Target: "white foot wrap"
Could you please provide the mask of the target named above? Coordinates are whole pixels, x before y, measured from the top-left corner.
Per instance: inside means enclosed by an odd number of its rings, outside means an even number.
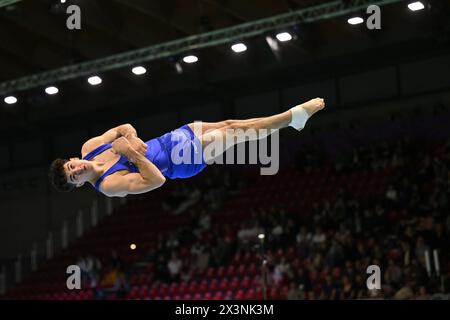
[[[304,108],[300,106],[297,106],[290,109],[291,111],[292,119],[289,125],[299,131],[303,129],[304,128],[306,123],[309,118],[308,114]]]

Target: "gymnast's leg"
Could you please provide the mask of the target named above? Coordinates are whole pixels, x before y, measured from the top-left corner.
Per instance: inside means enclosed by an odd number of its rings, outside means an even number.
[[[225,141],[228,148],[247,139],[249,141],[263,139],[272,133],[277,130],[291,126],[300,131],[305,125],[307,120],[316,112],[324,108],[324,99],[317,98],[296,106],[285,112],[271,116],[244,120],[228,120],[212,124],[205,127],[199,138],[204,148],[212,143],[222,143]],[[253,130],[256,134],[252,136],[247,135],[249,130]],[[226,148],[218,148],[218,150],[226,151]],[[217,157],[219,154],[215,154]]]
[[[234,124],[245,122],[250,123],[248,122],[253,122],[260,119],[263,119],[263,117],[259,117],[261,118],[256,118],[241,120],[226,120],[218,122],[205,122],[201,121],[190,123],[188,125],[199,137],[203,135],[208,132],[211,132],[212,130],[219,129],[226,127],[228,127]]]

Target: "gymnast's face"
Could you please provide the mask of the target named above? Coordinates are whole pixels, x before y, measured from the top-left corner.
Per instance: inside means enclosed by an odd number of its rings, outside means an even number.
[[[67,162],[65,163],[64,168],[67,177],[67,181],[77,186],[78,187],[82,186],[85,182],[89,180],[90,173],[93,169],[92,165],[93,164],[86,160],[81,160],[77,158],[72,158]]]

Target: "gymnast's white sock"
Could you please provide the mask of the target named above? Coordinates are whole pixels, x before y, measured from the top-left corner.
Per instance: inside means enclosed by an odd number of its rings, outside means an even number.
[[[303,129],[304,128],[306,123],[310,116],[308,114],[304,108],[299,105],[290,109],[292,118],[290,123],[288,125],[292,127],[299,131]]]

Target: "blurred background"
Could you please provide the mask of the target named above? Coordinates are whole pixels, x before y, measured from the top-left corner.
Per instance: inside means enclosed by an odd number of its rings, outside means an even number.
[[[0,213],[0,297],[4,299],[173,299],[448,299],[450,291],[450,217],[449,212],[450,170],[450,2],[442,0],[400,1],[337,0],[175,0],[155,1],[133,0],[0,0]],[[48,166],[54,158],[80,156],[81,145],[88,139],[122,123],[131,123],[145,141],[195,120],[212,121],[270,115],[315,97],[324,97],[327,107],[299,133],[289,128],[280,133],[280,172],[273,176],[259,176],[259,165],[214,165],[190,180],[169,181],[161,188],[148,194],[108,199],[87,186],[65,195],[52,191],[47,178]],[[66,268],[75,263],[82,269],[82,290],[68,290]],[[381,290],[369,290],[366,285],[368,265],[381,266]],[[371,14],[365,11],[370,4],[381,6],[381,29],[369,29],[367,23]],[[67,21],[79,8],[81,29],[68,29]]]

